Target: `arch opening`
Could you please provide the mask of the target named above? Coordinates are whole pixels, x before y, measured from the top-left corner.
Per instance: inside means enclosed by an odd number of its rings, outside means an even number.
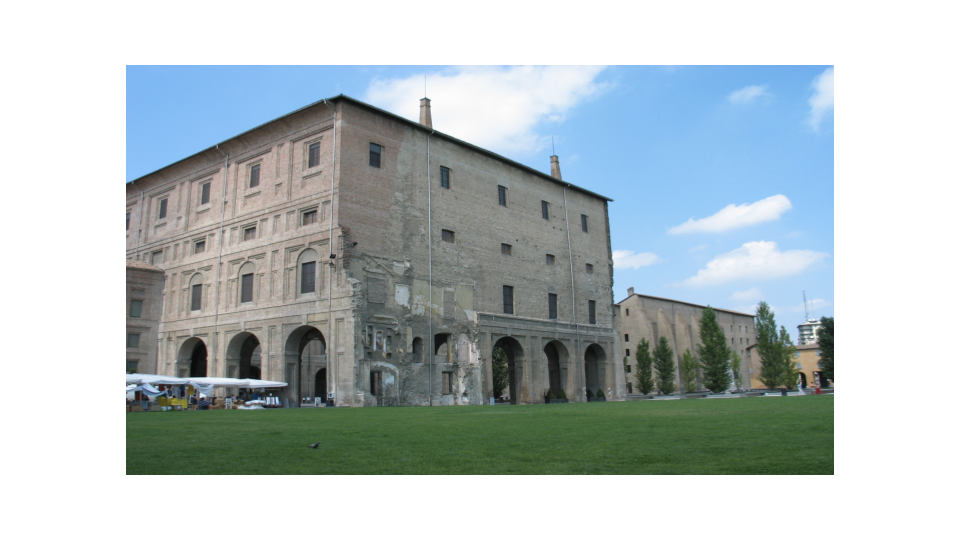
[[[603,390],[605,397],[611,397],[607,395],[611,389],[605,387],[606,374],[605,370],[606,354],[600,345],[593,343],[586,350],[584,355],[586,386],[595,396],[599,390]]]
[[[286,340],[284,354],[283,380],[288,383],[286,394],[293,404],[299,405],[308,398],[319,397],[326,400],[326,395],[319,395],[320,389],[327,393],[328,384],[318,385],[317,380],[322,369],[324,381],[327,381],[327,369],[326,341],[324,336],[320,330],[312,326],[301,326],[292,332]]]
[[[500,381],[498,387],[503,387],[508,395],[495,395],[494,397],[504,399],[512,404],[517,404],[520,399],[520,392],[519,383],[521,376],[519,365],[523,362],[523,349],[519,342],[511,337],[503,337],[498,340],[493,348],[494,369],[498,368],[496,364],[498,357],[502,363],[500,370]],[[496,372],[493,377],[498,377]]]

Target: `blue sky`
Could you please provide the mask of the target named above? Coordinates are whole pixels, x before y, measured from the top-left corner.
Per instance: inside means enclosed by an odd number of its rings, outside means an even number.
[[[548,173],[552,137],[565,180],[610,197],[610,221],[615,262],[614,297],[619,302],[631,286],[641,293],[750,312],[760,299],[769,302],[794,339],[804,316],[801,293],[805,290],[814,316],[834,316],[834,179],[833,70],[831,66],[754,66],[610,67],[267,66],[128,66],[126,72],[127,182],[317,100],[342,93],[416,120],[426,79],[436,129]]]

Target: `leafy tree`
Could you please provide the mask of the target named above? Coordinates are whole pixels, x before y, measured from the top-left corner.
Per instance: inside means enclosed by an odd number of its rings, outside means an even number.
[[[731,350],[731,354],[730,363],[733,374],[734,381],[736,385],[737,391],[741,391],[741,375],[742,359],[735,351]]]
[[[642,394],[646,395],[653,391],[655,386],[653,372],[653,360],[649,349],[650,343],[643,337],[636,350],[635,355],[637,366],[637,370],[636,374],[637,388]]]
[[[598,398],[605,398],[605,395],[602,389],[599,389],[597,395]]]
[[[792,342],[789,334],[783,326],[781,326],[779,338],[781,349],[784,356],[784,375],[780,385],[789,388],[796,388],[800,372],[795,359],[797,349]]]
[[[697,361],[691,353],[689,349],[686,349],[682,357],[680,367],[680,376],[685,392],[692,392],[697,391]]]
[[[834,317],[822,317],[821,322],[822,326],[817,329],[817,335],[820,353],[820,358],[818,365],[827,379],[834,381]]]
[[[756,348],[760,358],[760,372],[758,378],[767,388],[777,388],[784,378],[786,366],[783,353],[781,339],[777,332],[777,327],[774,314],[766,302],[759,302],[755,318],[756,342]]]
[[[589,388],[587,388],[586,392],[586,396],[589,400],[589,398],[593,398],[595,397],[591,389]]]
[[[563,388],[561,388],[558,393],[557,398],[558,399],[567,399],[567,396]]]
[[[666,337],[661,336],[653,352],[654,363],[654,367],[656,371],[656,379],[657,387],[662,394],[670,394],[674,392],[676,388],[675,383],[675,366],[673,358],[673,352]]]
[[[502,348],[498,347],[493,350],[493,381],[494,395],[498,398],[503,395],[504,391],[508,388],[509,383],[508,360],[505,352]]]
[[[699,334],[701,343],[696,348],[702,370],[703,385],[712,392],[719,393],[726,391],[732,382],[730,370],[730,359],[732,351],[728,345],[726,338],[717,320],[715,311],[709,305],[703,312],[701,317]]]

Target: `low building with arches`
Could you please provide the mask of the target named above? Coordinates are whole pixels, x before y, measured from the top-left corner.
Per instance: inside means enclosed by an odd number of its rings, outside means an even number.
[[[282,396],[292,405],[322,396],[342,406],[441,405],[487,404],[494,396],[493,349],[502,348],[508,361],[510,402],[542,404],[548,392],[563,392],[571,401],[584,401],[587,389],[604,391],[610,399],[624,399],[625,383],[614,320],[608,198],[562,180],[558,158],[552,155],[549,175],[432,129],[429,99],[422,100],[419,123],[341,95],[314,103],[135,180],[127,184],[127,259],[152,264],[163,271],[162,309],[156,341],[157,374],[249,377],[288,382]]]

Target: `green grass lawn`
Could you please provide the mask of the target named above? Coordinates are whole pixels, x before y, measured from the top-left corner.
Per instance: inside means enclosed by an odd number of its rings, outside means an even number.
[[[127,414],[127,474],[834,474],[833,395],[816,396],[556,404],[558,405],[304,409],[197,411]],[[307,447],[320,440],[319,450]]]

